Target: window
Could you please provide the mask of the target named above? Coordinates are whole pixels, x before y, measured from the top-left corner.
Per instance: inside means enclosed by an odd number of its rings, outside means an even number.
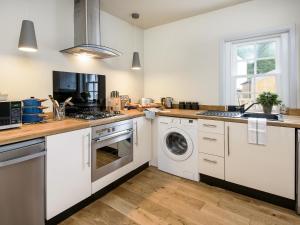
[[[230,105],[244,104],[247,106],[255,102],[259,94],[265,91],[276,92],[286,105],[292,105],[295,101],[290,99],[297,97],[290,94],[297,89],[297,85],[292,83],[293,79],[292,75],[292,71],[290,67],[290,32],[281,32],[279,33],[275,33],[253,37],[240,38],[236,40],[225,41],[224,48],[225,52],[224,67],[223,65],[224,70],[222,79],[223,99],[223,104]],[[258,106],[255,110],[259,110]]]
[[[233,83],[232,87],[233,102],[247,105],[255,102],[258,95],[264,91],[268,91],[278,93],[280,92],[279,83],[280,78],[282,75],[280,56],[280,38],[274,38],[270,39],[248,42],[244,42],[237,44],[232,44],[231,74]]]

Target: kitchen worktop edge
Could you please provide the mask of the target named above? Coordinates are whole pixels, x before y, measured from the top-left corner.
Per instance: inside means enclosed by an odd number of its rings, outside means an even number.
[[[13,129],[0,131],[0,146],[13,143],[57,134],[97,126],[121,121],[138,117],[144,116],[144,113],[137,110],[131,110],[129,111],[123,111],[121,115],[109,118],[91,121],[80,120],[76,119],[68,119],[61,121],[57,121],[49,120],[49,122],[37,124],[28,125],[24,125],[20,128]],[[247,123],[247,119],[235,118],[230,118],[207,116],[201,115],[197,115],[197,113],[205,112],[205,110],[191,110],[171,109],[167,109],[163,111],[156,114],[159,116],[163,116],[184,118],[191,119],[198,119],[215,120],[227,122]],[[271,121],[267,121],[267,125],[272,126],[287,127],[292,128],[300,128],[300,116],[284,116],[284,122]]]

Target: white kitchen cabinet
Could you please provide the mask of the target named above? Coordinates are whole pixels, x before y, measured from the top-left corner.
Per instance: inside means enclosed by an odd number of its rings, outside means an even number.
[[[133,147],[134,155],[134,163],[136,168],[150,161],[151,159],[151,147],[152,141],[151,137],[152,133],[151,128],[151,120],[147,119],[144,117],[138,117],[133,120],[134,130],[134,137],[133,139],[134,143]]]
[[[199,148],[199,152],[217,156],[225,158],[224,157],[224,135],[220,134],[204,132],[199,131],[198,136]]]
[[[225,180],[237,184],[273,194],[291,199],[295,199],[295,129],[289,128],[269,126],[267,128],[267,141],[266,145],[262,145],[248,144],[247,134],[247,124],[237,123],[225,123]]]
[[[199,119],[198,122],[198,127],[199,131],[204,132],[215,133],[220,134],[224,134],[224,123],[223,121],[207,120]]]
[[[199,153],[198,160],[199,165],[198,166],[200,174],[204,174],[213,177],[224,180],[224,129],[225,123],[222,121],[207,120],[199,119],[198,122],[198,149]]]
[[[222,157],[217,156],[203,153],[199,153],[199,158],[198,162],[199,170],[200,173],[223,180],[224,180],[224,158]]]
[[[91,128],[69,132],[46,137],[47,150],[46,165],[46,215],[47,221],[67,209],[90,196],[92,191],[91,188]]]

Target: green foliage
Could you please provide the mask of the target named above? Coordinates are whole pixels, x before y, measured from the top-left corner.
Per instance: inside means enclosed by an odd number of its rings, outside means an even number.
[[[267,59],[265,60],[258,60],[257,63],[257,74],[261,74],[270,72],[271,71],[275,70],[276,66],[276,64],[275,59]]]
[[[247,66],[247,74],[249,74],[247,75],[254,74],[254,63],[248,63]]]
[[[276,68],[276,62],[275,58],[276,48],[276,43],[273,41],[268,41],[266,42],[248,45],[240,46],[237,49],[237,59],[247,61],[247,75],[251,75],[255,73],[257,74],[261,74],[268,73],[275,70]],[[256,71],[254,71],[254,63],[253,61],[256,57]]]
[[[269,106],[278,105],[283,101],[279,100],[279,96],[277,94],[269,92],[263,92],[262,95],[261,93],[257,99],[257,103],[258,103],[264,106]]]

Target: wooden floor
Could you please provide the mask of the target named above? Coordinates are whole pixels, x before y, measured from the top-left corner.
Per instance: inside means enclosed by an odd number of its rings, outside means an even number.
[[[136,224],[147,225],[169,224],[180,225],[243,225],[300,225],[300,216],[298,216],[292,211],[234,193],[200,183],[190,181],[158,171],[155,167],[150,167],[144,171],[98,200],[64,221],[61,225],[132,225]]]

